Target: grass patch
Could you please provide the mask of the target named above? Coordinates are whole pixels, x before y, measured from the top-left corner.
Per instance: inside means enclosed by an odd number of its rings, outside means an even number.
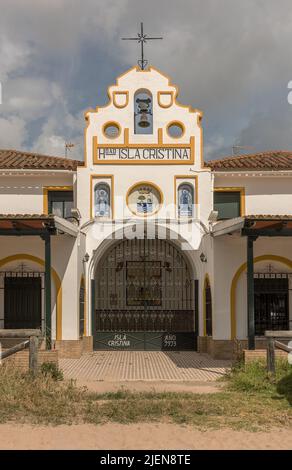
[[[224,378],[227,383],[227,389],[235,391],[263,394],[273,394],[277,392],[283,395],[287,394],[290,385],[290,392],[292,387],[292,365],[289,364],[287,360],[277,360],[276,365],[276,375],[274,376],[268,373],[265,362],[263,361],[254,361],[248,364],[240,363],[234,366],[228,374]],[[280,392],[279,385],[283,380],[285,379],[287,383],[287,387],[282,386]]]
[[[292,367],[283,362],[277,364],[277,374],[276,379],[267,374],[264,363],[250,363],[245,368],[243,365],[237,366],[227,375],[225,385],[221,392],[209,394],[164,392],[132,393],[126,390],[103,394],[93,393],[84,388],[78,388],[73,381],[62,381],[59,374],[48,372],[47,368],[34,379],[29,375],[3,365],[0,370],[0,422],[12,421],[45,424],[70,424],[79,422],[96,424],[108,422],[130,423],[139,422],[172,422],[180,424],[189,424],[202,429],[227,427],[235,429],[266,430],[275,427],[292,427],[292,408],[291,403],[292,381]]]
[[[56,382],[52,375],[47,373],[40,373],[35,379],[28,373],[23,373],[16,369],[10,366],[2,365],[0,371],[0,422],[5,422],[11,420],[16,420],[19,422],[29,421],[33,423],[50,423],[55,424],[70,423],[77,419],[84,404],[86,393],[85,389],[77,388],[72,381],[68,382]]]

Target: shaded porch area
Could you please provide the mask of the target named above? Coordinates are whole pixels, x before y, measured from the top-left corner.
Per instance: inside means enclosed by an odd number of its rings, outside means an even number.
[[[241,330],[239,338],[242,342],[246,342],[242,334],[244,320],[247,326],[247,341],[249,350],[254,350],[261,340],[266,345],[265,330],[280,331],[292,330],[292,273],[291,244],[288,238],[292,236],[292,215],[249,215],[218,222],[212,228],[212,235],[216,237],[231,235],[240,239],[245,243],[240,245],[240,254],[243,247],[244,261],[232,274],[230,300],[231,340],[238,338],[237,321],[241,322]],[[242,318],[237,318],[237,312],[241,308]],[[237,292],[239,282],[241,282],[241,291]],[[239,302],[236,297],[241,295]],[[261,264],[266,261],[265,267]]]
[[[0,261],[0,328],[9,329],[40,329],[46,341],[46,347],[50,350],[52,337],[61,338],[62,305],[61,279],[52,265],[51,238],[56,235],[76,237],[79,230],[72,223],[54,215],[34,214],[11,214],[5,215],[1,214],[0,219],[1,252]]]

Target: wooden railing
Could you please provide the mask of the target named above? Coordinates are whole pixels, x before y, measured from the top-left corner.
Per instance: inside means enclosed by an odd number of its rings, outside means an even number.
[[[41,335],[41,331],[37,329],[0,329],[0,343],[2,339],[15,339],[19,338],[22,339],[27,338],[26,340],[6,350],[0,352],[0,360],[4,359],[24,349],[29,348],[29,369],[33,376],[37,375],[38,365],[38,360],[39,338]]]
[[[275,374],[276,370],[275,357],[275,349],[277,348],[284,351],[288,353],[292,352],[292,347],[290,347],[284,343],[280,342],[279,339],[290,339],[292,342],[292,330],[288,331],[265,331],[265,335],[267,339],[267,368],[270,373]]]

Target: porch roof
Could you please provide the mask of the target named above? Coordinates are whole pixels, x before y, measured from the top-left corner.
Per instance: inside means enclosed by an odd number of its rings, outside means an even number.
[[[211,230],[212,236],[217,236],[229,234],[236,232],[240,232],[244,236],[292,236],[292,215],[280,215],[250,215],[222,221],[219,221],[212,226]]]
[[[15,236],[36,235],[40,236],[45,235],[53,235],[66,233],[72,236],[77,237],[78,229],[74,224],[54,215],[38,214],[0,214],[0,235]]]

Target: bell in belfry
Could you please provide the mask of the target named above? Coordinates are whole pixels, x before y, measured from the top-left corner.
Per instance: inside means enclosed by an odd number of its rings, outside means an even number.
[[[145,128],[150,126],[148,115],[151,114],[151,110],[150,106],[151,100],[150,98],[143,99],[139,98],[137,98],[136,103],[137,101],[138,109],[138,113],[140,117],[138,124],[140,128],[141,127]]]
[[[148,118],[147,113],[141,113],[141,116],[139,121],[138,124],[141,127],[149,127],[150,125]]]

